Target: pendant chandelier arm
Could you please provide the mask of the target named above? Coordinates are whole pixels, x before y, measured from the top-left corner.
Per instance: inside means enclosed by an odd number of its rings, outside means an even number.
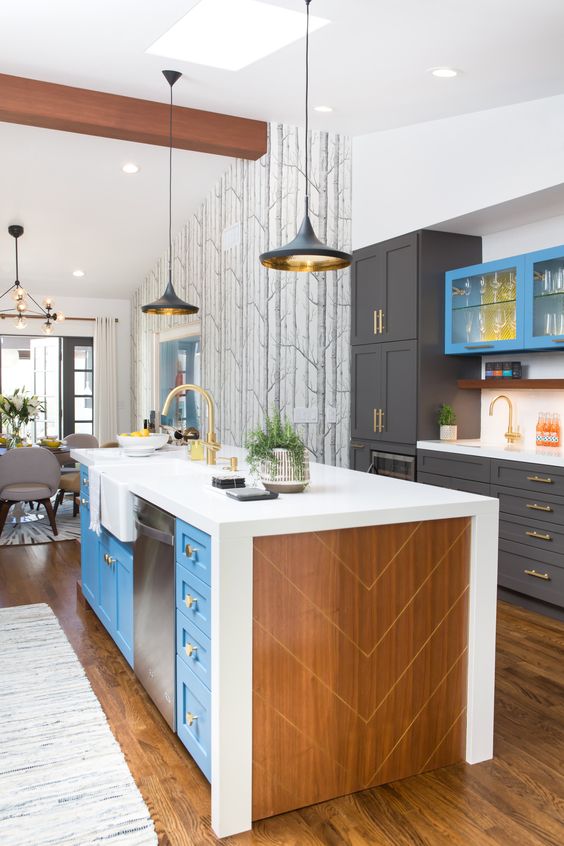
[[[1,294],[0,295],[0,299],[1,299],[11,291],[13,290],[14,286],[14,284],[11,284],[8,289]]]
[[[32,302],[36,305],[42,315],[42,316],[47,317],[49,316],[48,312],[45,310],[43,308],[33,297],[28,291],[27,295]]]

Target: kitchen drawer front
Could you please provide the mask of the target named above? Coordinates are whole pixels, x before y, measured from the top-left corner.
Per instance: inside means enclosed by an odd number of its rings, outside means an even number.
[[[556,524],[564,527],[564,499],[548,495],[543,491],[538,491],[527,493],[511,488],[492,486],[491,495],[497,497],[500,503],[500,514],[506,514],[522,518],[528,523]]]
[[[511,520],[505,514],[499,522],[499,538],[522,544],[535,550],[534,554],[538,556],[540,560],[548,561],[553,560],[555,556],[564,556],[564,538],[564,532],[556,530],[553,526],[548,526],[535,520],[524,521],[517,518]],[[564,566],[564,557],[561,562]],[[547,553],[550,557],[546,557]]]
[[[564,468],[547,465],[538,465],[509,461],[500,461],[493,459],[491,481],[493,485],[518,488],[525,492],[533,492],[539,496],[544,494],[564,496]]]
[[[207,534],[183,521],[176,519],[176,561],[208,585],[211,585],[211,537]]]
[[[435,451],[417,450],[417,462],[418,472],[447,476],[462,480],[473,481],[489,484],[490,480],[490,469],[491,459],[463,454],[454,454]]]
[[[534,555],[526,555],[521,545],[501,541],[499,556],[498,581],[500,586],[564,608],[564,568],[548,563],[539,562]]]
[[[202,771],[208,780],[211,781],[211,695],[209,691],[198,679],[195,675],[184,663],[181,658],[177,656],[177,698],[176,702],[177,718],[177,732],[178,736]]]
[[[183,612],[177,609],[176,619],[177,623],[176,630],[177,654],[206,687],[211,691],[211,640],[189,620]]]
[[[201,581],[197,576],[187,570],[182,565],[176,564],[176,607],[209,638],[211,634],[211,591],[210,586]]]
[[[83,465],[80,465],[80,490],[81,496],[85,497],[88,496],[89,490],[89,479],[88,468]]]
[[[455,478],[422,472],[418,472],[417,477],[418,482],[447,488],[486,496],[490,496],[490,487],[489,483],[468,480]]]

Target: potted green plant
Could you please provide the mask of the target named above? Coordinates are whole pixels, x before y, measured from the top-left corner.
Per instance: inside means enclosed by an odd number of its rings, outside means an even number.
[[[266,416],[264,428],[260,427],[248,433],[246,441],[247,460],[252,473],[258,476],[266,489],[275,492],[295,493],[303,491],[309,483],[309,461],[305,445],[288,420],[282,420],[278,411],[272,417]]]
[[[440,427],[440,439],[442,440],[453,441],[457,439],[457,434],[456,415],[453,408],[447,404],[442,404],[438,413],[438,423]]]

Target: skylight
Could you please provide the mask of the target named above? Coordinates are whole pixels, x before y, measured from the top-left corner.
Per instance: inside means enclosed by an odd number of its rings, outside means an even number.
[[[287,9],[257,0],[201,0],[190,11],[148,48],[145,52],[172,59],[234,71],[239,70],[273,53],[305,36],[305,13]],[[310,31],[316,31],[331,21],[310,15]]]

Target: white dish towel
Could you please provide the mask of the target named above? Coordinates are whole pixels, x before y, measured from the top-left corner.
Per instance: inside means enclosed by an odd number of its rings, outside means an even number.
[[[90,511],[90,529],[94,531],[97,535],[101,535],[101,473],[99,469],[92,465],[89,469],[89,482],[88,487],[89,491]]]

